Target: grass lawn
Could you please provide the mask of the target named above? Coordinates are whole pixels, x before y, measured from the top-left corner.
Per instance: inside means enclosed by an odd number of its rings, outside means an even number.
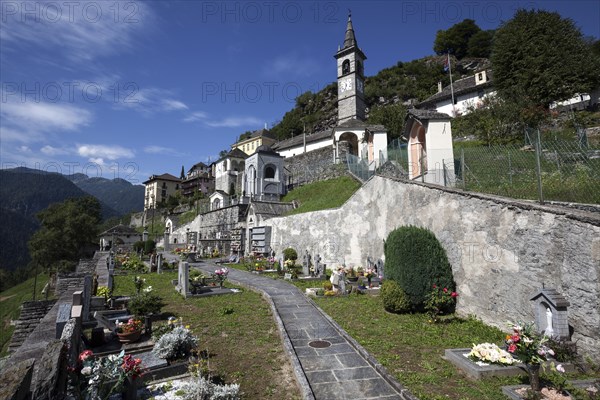
[[[0,339],[0,357],[7,355],[8,345],[14,331],[14,327],[10,325],[11,320],[18,319],[20,314],[20,307],[23,302],[32,300],[34,281],[34,277],[19,284],[0,293],[0,316],[1,320]],[[38,275],[37,286],[37,300],[46,299],[40,293],[44,286],[48,281],[47,275]]]
[[[296,209],[291,211],[288,215],[296,214],[332,208],[340,207],[346,201],[361,187],[361,183],[354,179],[348,176],[343,176],[338,178],[329,180],[316,182],[302,186],[291,191],[281,200],[285,202],[297,201],[300,206]]]
[[[456,399],[467,400],[506,400],[500,386],[527,383],[527,379],[518,377],[508,378],[491,378],[483,380],[470,380],[451,364],[441,358],[447,348],[470,348],[473,344],[487,342],[501,344],[504,334],[499,330],[474,319],[454,319],[444,323],[431,324],[424,314],[401,315],[388,313],[384,310],[379,297],[364,295],[352,295],[345,297],[317,298],[316,303],[375,357],[397,379],[422,400]],[[582,375],[577,376],[571,375],[569,379],[584,379]]]
[[[291,365],[285,352],[269,305],[259,294],[245,289],[237,294],[200,298],[189,298],[184,300],[175,290],[170,280],[177,279],[176,271],[160,275],[152,274],[141,275],[152,288],[168,305],[163,308],[163,313],[183,318],[184,324],[189,326],[200,339],[201,348],[210,354],[209,367],[214,376],[220,377],[227,383],[239,383],[245,399],[300,399],[301,397]],[[135,292],[132,275],[115,277],[115,295],[129,295]],[[226,286],[235,287],[227,282]]]

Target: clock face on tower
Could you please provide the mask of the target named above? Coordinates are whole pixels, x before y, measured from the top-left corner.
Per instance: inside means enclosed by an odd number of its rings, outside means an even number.
[[[352,80],[349,78],[345,78],[347,79],[343,79],[340,83],[340,91],[343,92],[347,91],[352,90]]]

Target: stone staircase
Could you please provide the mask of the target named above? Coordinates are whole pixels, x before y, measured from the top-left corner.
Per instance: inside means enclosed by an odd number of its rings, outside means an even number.
[[[19,319],[13,322],[15,330],[8,348],[9,353],[15,352],[22,344],[25,340],[38,325],[40,321],[48,312],[56,302],[56,300],[49,300],[45,301],[32,301],[24,302],[22,305]]]

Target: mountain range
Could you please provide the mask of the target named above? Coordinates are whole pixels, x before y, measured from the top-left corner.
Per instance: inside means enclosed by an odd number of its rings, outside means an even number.
[[[27,243],[34,232],[39,228],[40,224],[36,217],[36,213],[46,208],[51,204],[64,201],[69,198],[76,198],[91,195],[97,198],[101,202],[103,218],[117,217],[133,211],[141,211],[143,207],[144,186],[134,185],[122,179],[91,178],[83,174],[65,175],[20,167],[20,168],[0,170],[0,244],[0,268],[10,270],[26,265],[29,261]]]

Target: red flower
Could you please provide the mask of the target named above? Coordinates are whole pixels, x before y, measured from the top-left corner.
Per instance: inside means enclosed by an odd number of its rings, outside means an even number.
[[[452,298],[454,298],[458,297],[458,293],[456,292],[452,292],[451,295]]]
[[[434,289],[438,287],[434,284],[433,287]]]
[[[448,292],[448,289],[447,288],[443,288],[443,292],[446,293]]]
[[[82,352],[81,352],[79,356],[79,361],[82,362],[86,361],[88,358],[93,357],[93,352],[90,350],[86,350]]]
[[[510,344],[508,347],[508,352],[513,353],[517,350],[517,346],[514,344]]]
[[[515,343],[519,342],[520,338],[519,335],[515,335],[517,334],[511,336],[511,338],[512,342]]]

